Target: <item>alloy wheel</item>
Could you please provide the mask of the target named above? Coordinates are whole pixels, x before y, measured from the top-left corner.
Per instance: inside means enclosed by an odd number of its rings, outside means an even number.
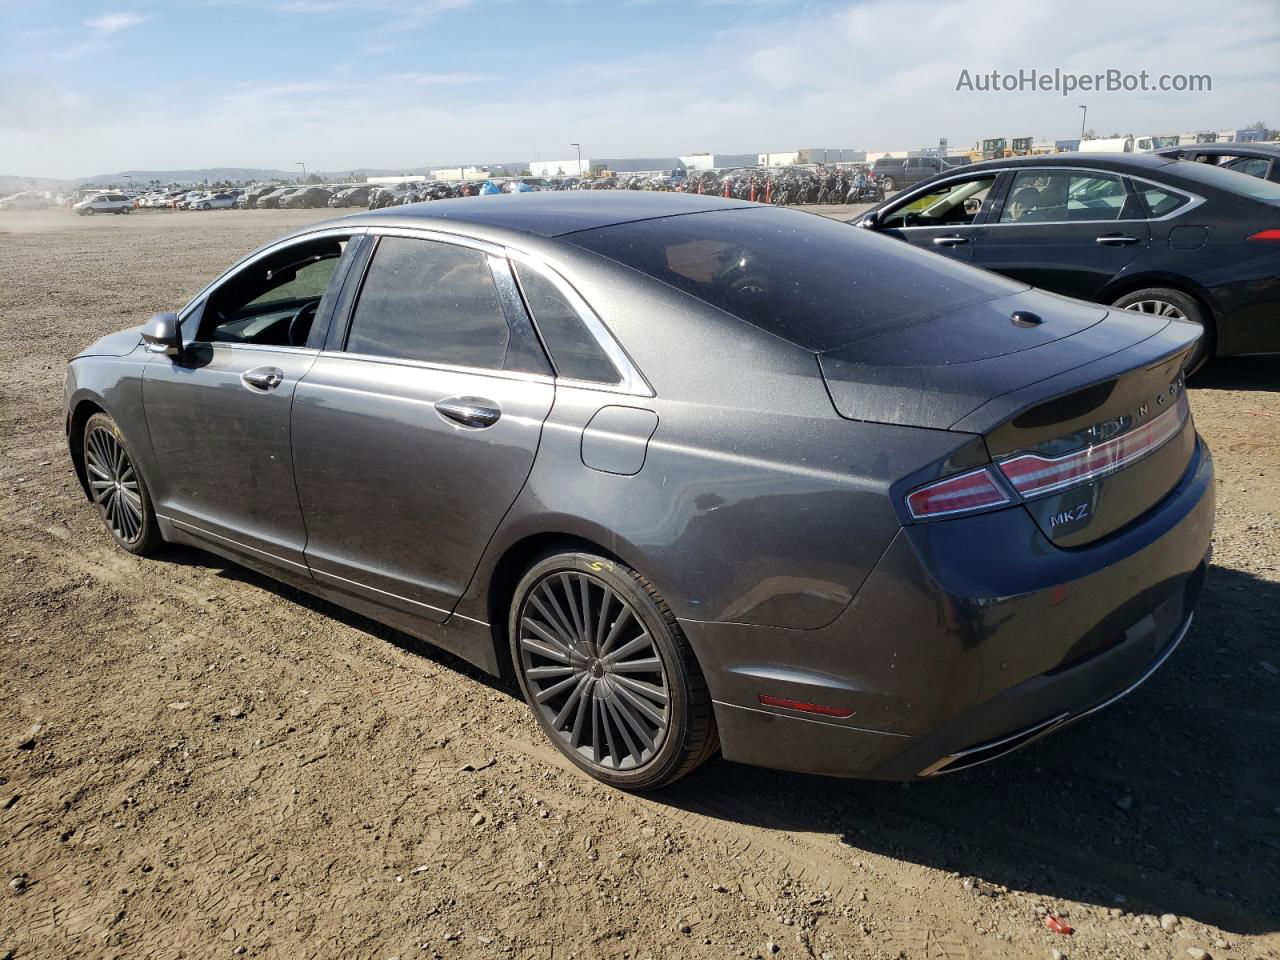
[[[549,573],[530,590],[518,614],[519,665],[532,701],[548,728],[567,748],[600,769],[614,772],[637,769],[660,753],[671,723],[668,672],[654,641],[629,602],[602,581],[577,571]]]
[[[1186,319],[1185,313],[1174,304],[1167,301],[1155,299],[1142,299],[1126,305],[1124,309],[1140,312],[1149,315],[1175,319]]]
[[[94,501],[102,511],[105,521],[115,536],[123,543],[130,544],[137,542],[143,534],[144,510],[138,475],[124,447],[112,431],[102,427],[96,427],[86,436],[84,454],[90,489]]]

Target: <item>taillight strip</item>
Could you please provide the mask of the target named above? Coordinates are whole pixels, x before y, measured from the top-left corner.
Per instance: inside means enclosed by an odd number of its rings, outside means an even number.
[[[1179,432],[1189,415],[1189,407],[1185,393],[1179,396],[1173,407],[1139,427],[1109,440],[1057,458],[1050,458],[1035,454],[1022,454],[997,463],[1001,473],[1022,497],[1037,497],[1094,480],[1119,470],[1156,450]]]

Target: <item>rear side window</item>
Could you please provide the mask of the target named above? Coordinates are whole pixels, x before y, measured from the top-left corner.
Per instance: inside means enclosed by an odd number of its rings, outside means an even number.
[[[539,271],[516,263],[516,271],[532,317],[551,355],[559,377],[609,384],[620,382],[619,373],[573,307],[555,285]]]
[[[1177,162],[1164,169],[1172,175],[1208,185],[1237,195],[1264,201],[1280,201],[1280,184],[1275,183],[1225,168],[1202,163],[1186,162]]]
[[[751,207],[631,222],[570,233],[558,238],[617,261],[803,348],[821,352],[928,319],[941,313],[1026,290],[1026,286],[855,226],[811,214],[768,207]]]
[[[346,346],[347,351],[379,356],[499,370],[506,366],[510,331],[485,253],[447,243],[385,236],[378,243],[353,314]]]
[[[1156,218],[1164,216],[1183,206],[1189,202],[1189,198],[1185,195],[1169,191],[1156,187],[1139,184],[1139,190],[1148,212],[1151,217]]]
[[[1134,211],[1125,209],[1129,196],[1122,180],[1118,177],[1105,174],[1074,171],[1058,171],[1048,172],[1032,169],[1017,172],[1000,218],[1001,223],[1054,223],[1127,219]]]

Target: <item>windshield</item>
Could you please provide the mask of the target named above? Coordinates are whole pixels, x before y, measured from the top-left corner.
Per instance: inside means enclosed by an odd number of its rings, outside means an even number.
[[[1248,174],[1210,164],[1193,161],[1177,161],[1167,169],[1174,174],[1193,180],[1239,195],[1262,201],[1280,201],[1280,185]]]
[[[821,352],[932,318],[937,314],[1027,289],[1022,284],[958,263],[867,230],[816,215],[763,207],[684,215],[614,225],[563,235],[561,239],[626,265],[803,348]]]

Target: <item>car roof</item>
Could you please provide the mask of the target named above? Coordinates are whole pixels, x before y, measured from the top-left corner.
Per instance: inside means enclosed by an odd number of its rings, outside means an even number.
[[[1177,161],[1174,157],[1161,156],[1151,153],[1071,152],[987,160],[964,165],[966,174],[987,169],[1002,169],[1010,167],[1036,167],[1075,166],[1137,174],[1157,170]]]
[[[628,222],[719,210],[756,207],[753,203],[719,197],[655,192],[619,192],[615,194],[568,191],[546,191],[518,194],[500,194],[435,201],[368,212],[344,220],[357,220],[371,225],[397,221],[405,225],[424,227],[434,224],[452,232],[465,232],[468,226],[495,229],[499,231],[550,237]]]
[[[1269,158],[1280,158],[1280,144],[1261,142],[1220,142],[1208,144],[1191,144],[1161,148],[1155,152],[1167,156],[1173,156],[1183,152],[1193,152],[1206,155],[1253,156]]]

